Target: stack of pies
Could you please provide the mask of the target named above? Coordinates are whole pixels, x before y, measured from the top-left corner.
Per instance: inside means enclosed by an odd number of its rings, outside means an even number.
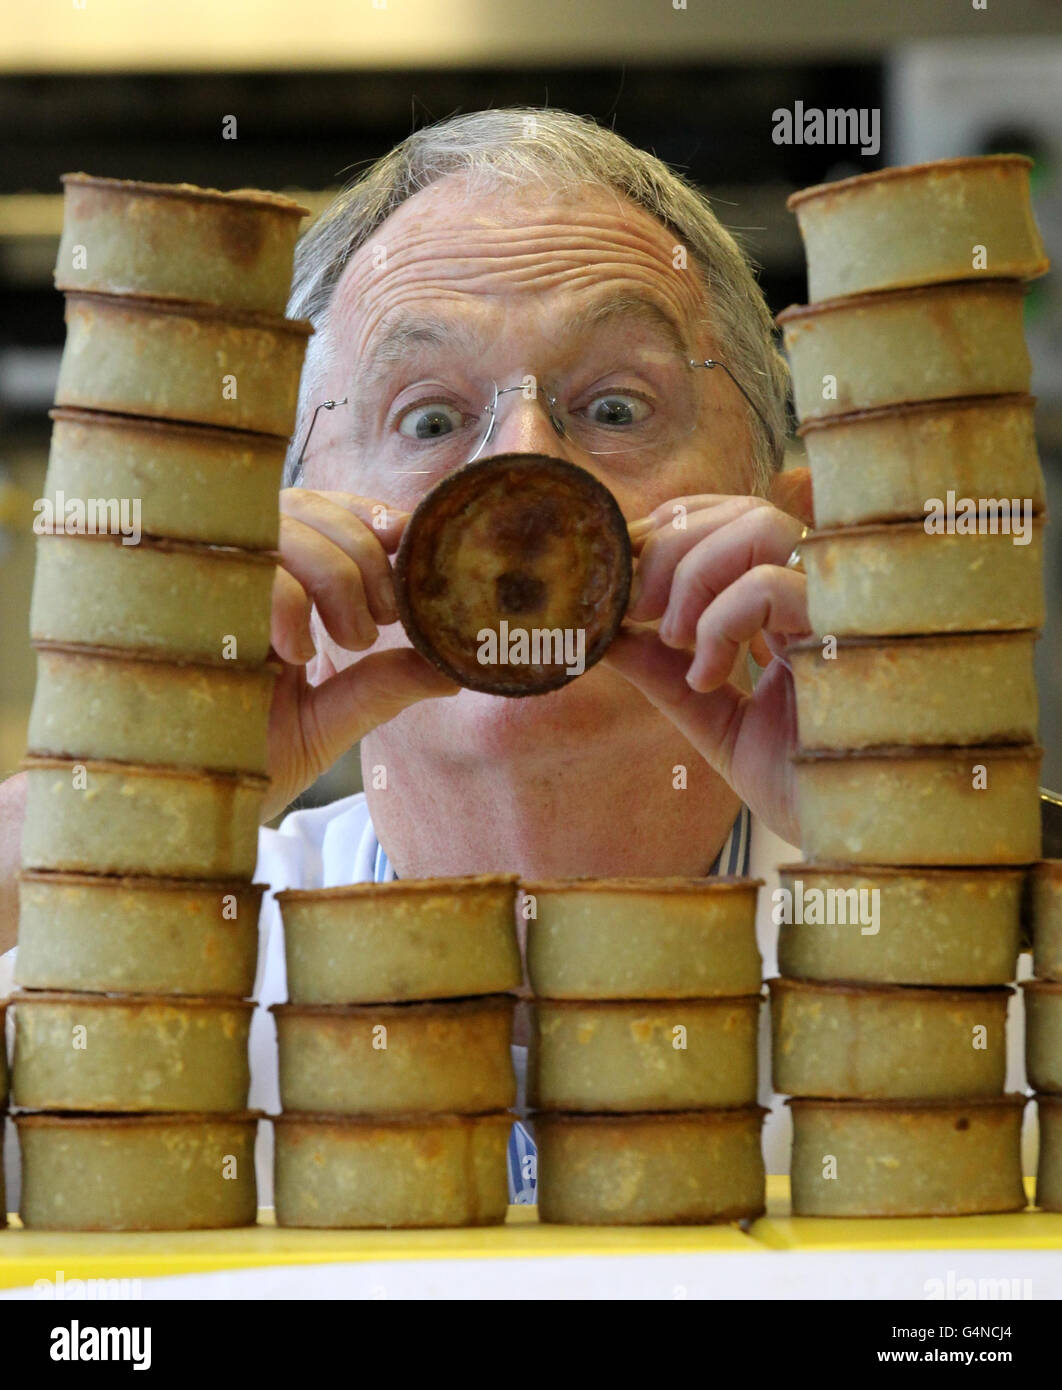
[[[575,880],[523,884],[529,978],[535,994],[528,1064],[528,1102],[535,1111],[539,1209],[543,1221],[573,1224],[696,1224],[752,1218],[763,1211],[765,1178],[760,1143],[762,1112],[757,1106],[757,1034],[762,972],[755,936],[756,881],[732,879]]]
[[[1023,1097],[1004,1097],[1008,987],[1016,972],[1025,872],[1041,853],[1033,644],[1043,620],[1042,569],[1043,482],[1034,437],[1029,361],[1022,330],[1023,283],[1048,269],[1029,203],[1027,158],[992,155],[889,170],[805,190],[791,198],[807,248],[810,303],[780,314],[812,474],[816,530],[802,542],[812,637],[792,650],[800,747],[795,762],[803,863],[781,869],[779,963],[784,978],[771,982],[774,1086],[793,1097],[793,1209],[807,1215],[923,1215],[1023,1208],[1019,1147]]]
[[[302,207],[278,194],[146,184],[75,174],[65,176],[64,228],[54,280],[67,297],[67,336],[58,387],[30,613],[39,674],[29,727],[27,812],[23,837],[13,1093],[23,1157],[22,1218],[27,1227],[105,1230],[230,1226],[255,1221],[255,1115],[248,1112],[247,1042],[256,967],[259,888],[251,883],[266,778],[268,717],[277,668],[267,658],[278,527],[277,493],[309,326],[283,318]]]
[[[515,913],[517,879],[510,876],[398,881],[276,895],[283,921],[289,1003],[273,1006],[279,1045],[281,1114],[275,1118],[275,1217],[281,1226],[330,1228],[476,1226],[503,1222],[508,1204],[507,1150],[517,1090],[511,1052],[514,994],[522,981]]]
[[[1028,900],[1032,931],[1034,980],[1024,984],[1026,1067],[1028,1080],[1036,1095],[1039,1124],[1039,1154],[1036,1201],[1041,1209],[1062,1213],[1062,860],[1047,860],[1037,865],[1030,876]]]

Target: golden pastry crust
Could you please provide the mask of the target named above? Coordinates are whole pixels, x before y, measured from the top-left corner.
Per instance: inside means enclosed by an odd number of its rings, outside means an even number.
[[[825,417],[808,419],[798,426],[796,433],[800,438],[816,431],[827,431],[862,421],[889,420],[899,417],[935,416],[946,412],[960,412],[972,409],[1012,409],[1017,406],[1030,406],[1035,404],[1035,398],[1027,394],[1011,393],[934,401],[917,401],[850,411]]]
[[[797,765],[845,761],[860,758],[870,761],[914,762],[920,760],[935,763],[948,759],[964,765],[972,760],[1003,759],[1030,761],[1042,759],[1043,747],[1034,744],[950,747],[946,746],[921,748],[904,745],[884,745],[868,749],[840,750],[831,749],[817,750],[799,749],[791,758]]]
[[[996,155],[963,156],[903,166],[895,166],[827,183],[810,186],[792,194],[787,198],[786,207],[791,210],[812,199],[858,188],[874,183],[907,179],[918,176],[956,171],[966,168],[976,169],[989,164],[1008,165],[1029,169],[1033,168],[1033,160],[1027,156],[1016,154],[994,154]]]
[[[514,1116],[504,1111],[475,1116],[407,1114],[386,1117],[287,1112],[275,1117],[275,1203],[277,1226],[317,1228],[436,1228],[497,1225],[505,1221],[508,1194],[506,1151]]]
[[[215,1229],[254,1225],[257,1214],[254,1149],[260,1112],[242,1110],[227,1114],[197,1111],[149,1114],[20,1114],[14,1118],[19,1132],[23,1174],[20,1211],[23,1228],[55,1231],[149,1231]]]
[[[520,881],[516,875],[483,874],[451,878],[444,877],[376,883],[370,882],[312,890],[285,889],[275,895],[278,904],[347,899],[356,901],[368,898],[392,898],[397,902],[404,898],[444,893],[448,895],[474,893],[486,888],[515,886]]]
[[[795,1099],[787,1101],[793,1118],[794,1138],[791,1169],[792,1215],[808,1217],[897,1217],[974,1215],[1023,1210],[1027,1203],[1021,1179],[1020,1148],[1021,1117],[1027,1098],[1021,1094],[956,1100],[849,1100]],[[832,1174],[825,1166],[825,1159],[833,1160]]]
[[[585,878],[520,880],[521,891],[526,894],[582,892],[604,892],[643,893],[655,895],[685,894],[712,895],[721,891],[731,890],[746,891],[762,886],[765,880],[758,878],[745,878],[732,875],[713,877],[709,880],[697,877],[625,878]]]
[[[613,496],[591,474],[561,459],[514,453],[477,461],[447,476],[419,503],[406,527],[394,567],[400,619],[415,649],[462,686],[492,694],[518,696],[545,693],[567,684],[577,674],[563,661],[481,663],[484,629],[498,635],[504,620],[508,632],[584,632],[583,670],[594,664],[610,644],[627,608],[631,577],[631,551],[625,520]],[[539,655],[558,656],[554,639]]]
[[[26,754],[19,766],[20,770],[28,772],[49,769],[69,769],[76,761],[90,773],[95,771],[116,773],[128,777],[166,777],[202,783],[220,783],[235,785],[250,791],[265,791],[268,787],[268,778],[246,773],[218,773],[160,765],[134,764],[105,759],[74,759],[45,755]],[[27,869],[41,866],[26,865]],[[134,874],[127,877],[139,877]]]
[[[616,1115],[536,1114],[533,1122],[539,1150],[539,1203],[542,1222],[581,1225],[674,1225],[707,1224],[753,1219],[764,1212],[765,1181],[760,1135],[765,1110],[756,1106],[664,1113],[645,1112]]]
[[[935,301],[952,296],[962,297],[967,294],[994,294],[1019,301],[1025,292],[1021,283],[1012,279],[986,277],[975,282],[953,282],[912,286],[876,291],[869,291],[819,300],[806,304],[792,304],[775,316],[775,321],[779,326],[849,310],[875,308],[912,299],[929,306],[931,312]],[[1025,394],[997,392],[985,394]],[[916,403],[904,401],[899,404]]]
[[[223,327],[240,327],[263,330],[306,340],[315,330],[310,322],[251,310],[235,309],[206,303],[158,298],[145,294],[140,295],[118,294],[103,291],[69,290],[65,296],[68,304],[83,304],[102,313],[110,312],[125,314],[140,312],[147,314],[199,320]],[[57,400],[57,405],[67,408],[88,408],[80,403]],[[190,424],[203,424],[207,422],[191,420]]]
[[[242,204],[303,217],[309,215],[310,210],[284,195],[258,189],[241,189],[226,191],[201,187],[186,183],[165,184],[91,175],[83,172],[71,172],[59,176],[64,188],[67,184],[115,191],[142,196],[154,196],[196,201],[221,201],[227,204]]]

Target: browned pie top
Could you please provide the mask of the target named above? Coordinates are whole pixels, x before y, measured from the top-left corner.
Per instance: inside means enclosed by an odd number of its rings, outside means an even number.
[[[265,884],[256,884],[234,879],[175,879],[138,876],[84,874],[66,871],[23,869],[16,875],[19,881],[38,883],[44,886],[70,886],[107,891],[133,891],[144,893],[171,891],[192,892],[212,892],[228,894],[261,896],[269,886]]]
[[[70,172],[60,176],[65,191],[67,186],[96,188],[130,196],[149,196],[198,201],[246,204],[260,211],[296,215],[300,218],[309,215],[310,210],[284,195],[258,189],[240,189],[229,191],[198,187],[188,183],[166,184],[89,175],[83,172]]]
[[[1007,985],[957,987],[953,986],[919,986],[888,984],[870,984],[842,981],[812,981],[789,977],[774,977],[766,982],[772,995],[788,992],[809,995],[831,994],[840,995],[875,996],[901,1003],[918,997],[921,1002],[938,1002],[943,1005],[994,996],[1005,998],[1014,993],[1013,988]]]
[[[295,905],[311,902],[378,897],[399,899],[414,895],[441,894],[458,894],[496,888],[515,890],[519,881],[516,875],[475,875],[466,877],[399,880],[383,883],[367,882],[313,890],[284,890],[274,895],[277,903]]]
[[[992,164],[1031,168],[1034,162],[1029,157],[1018,154],[996,154],[976,156],[964,156],[905,166],[895,166],[799,190],[788,197],[786,205],[791,211],[808,200],[840,192],[854,191],[872,184],[906,179],[931,178],[934,174],[956,172],[965,169],[974,169]]]
[[[504,1125],[507,1129],[517,1117],[512,1111],[487,1112],[473,1115],[426,1113],[407,1113],[383,1116],[369,1115],[345,1115],[332,1113],[285,1111],[270,1118],[275,1125],[311,1125],[327,1127],[342,1131],[352,1128],[370,1129],[451,1128],[471,1128],[487,1125]]]
[[[736,1007],[743,1011],[757,1011],[765,997],[761,991],[753,993],[695,997],[683,997],[679,999],[630,997],[626,998],[590,999],[552,998],[547,995],[537,994],[530,997],[531,1009],[536,1012],[546,1006],[551,1010],[572,1013],[583,1011],[599,1016],[611,1014],[622,1017],[632,1011],[644,1014],[664,1015],[670,1017],[683,1010],[695,1007],[724,1013]]]
[[[977,411],[988,409],[1031,409],[1035,404],[1036,397],[1021,393],[1000,393],[975,397],[956,397],[927,401],[909,402],[850,411],[827,416],[811,418],[803,422],[795,432],[802,437],[816,430],[827,430],[901,417],[933,416],[947,412]]]
[[[706,1126],[744,1121],[752,1121],[759,1125],[768,1112],[764,1107],[753,1105],[737,1107],[714,1107],[709,1110],[689,1111],[609,1113],[585,1112],[576,1113],[554,1112],[535,1112],[535,1124],[549,1126],[606,1126],[615,1131],[622,1131],[628,1128],[664,1128],[671,1126],[695,1124]]]
[[[882,878],[923,879],[927,878],[954,882],[964,877],[974,881],[998,877],[1022,879],[1027,871],[1023,868],[998,866],[970,867],[936,866],[932,867],[865,865],[838,862],[804,863],[800,862],[777,866],[778,875],[807,875],[844,877],[870,881]]]
[[[268,1116],[262,1110],[233,1112],[86,1113],[82,1112],[16,1112],[11,1115],[18,1126],[69,1128],[155,1128],[163,1126],[181,1126],[200,1127],[210,1124],[255,1124]]]
[[[893,1099],[887,1100],[806,1098],[791,1097],[784,1103],[794,1109],[813,1108],[839,1111],[843,1114],[861,1111],[905,1112],[911,1110],[923,1110],[936,1111],[942,1114],[961,1113],[972,1108],[985,1109],[1022,1109],[1030,1098],[1014,1092],[998,1096],[969,1097],[964,1099]]]
[[[461,1017],[469,1014],[512,1011],[517,1001],[515,995],[503,993],[481,996],[470,996],[441,1000],[356,1004],[273,1004],[269,1010],[279,1018],[312,1017],[336,1020],[342,1018],[363,1016],[374,1017],[383,1016],[396,1018],[421,1016],[426,1019],[442,1017]]]
[[[237,676],[250,677],[280,676],[284,666],[278,659],[268,659],[261,663],[205,657],[191,659],[145,649],[134,650],[81,643],[61,642],[48,639],[33,639],[31,644],[35,650],[46,655],[55,653],[91,664],[101,664],[111,671],[130,666],[140,668],[147,666],[196,670],[200,668],[211,671],[212,678],[219,671],[229,672]]]
[[[69,532],[62,530],[42,530],[37,533],[39,538],[45,537],[78,542],[114,543],[120,551],[136,552],[141,551],[164,552],[189,556],[209,564],[218,561],[256,565],[267,564],[275,567],[280,558],[280,553],[272,550],[255,550],[161,537],[143,536],[135,546],[124,545],[122,534],[115,532]]]
[[[254,791],[265,790],[270,783],[267,777],[244,773],[205,772],[200,770],[162,765],[134,764],[107,759],[65,758],[43,755],[26,754],[20,765],[20,769],[26,771],[53,769],[67,770],[76,765],[85,767],[89,771],[129,776],[167,777],[188,781],[196,781],[228,787],[239,785]]]
[[[930,634],[919,634],[876,637],[854,636],[835,639],[837,650],[859,649],[867,651],[878,649],[891,654],[902,651],[925,654],[940,649],[998,645],[1028,644],[1034,642],[1038,634],[1036,629],[1016,629],[1016,630]],[[797,652],[822,653],[823,639],[813,637],[787,643],[787,655]],[[800,544],[806,544],[807,537]]]
[[[1024,282],[1012,279],[986,278],[979,280],[947,281],[928,285],[873,291],[821,300],[805,305],[791,305],[776,316],[776,324],[783,325],[799,320],[831,313],[870,308],[878,309],[890,303],[911,299],[924,301],[928,298],[949,299],[994,294],[1020,299],[1024,296]]]
[[[82,303],[88,311],[103,319],[141,313],[198,319],[212,322],[221,331],[234,327],[307,337],[315,332],[310,321],[290,319],[285,317],[182,300],[169,300],[145,295],[124,293],[120,294],[78,290],[65,292],[68,310]]]
[[[251,1011],[256,1007],[255,1001],[221,996],[165,995],[136,995],[124,993],[82,992],[39,990],[24,990],[10,997],[9,1002],[18,1007],[34,1004],[50,1004],[82,1006],[100,1006],[130,1010],[210,1008],[225,1012],[236,1010]]]
[[[403,625],[415,648],[459,684],[487,693],[515,696],[543,693],[561,687],[573,678],[564,662],[486,664],[478,660],[483,632],[583,631],[585,668],[597,661],[613,639],[627,607],[631,576],[631,550],[625,519],[610,492],[589,473],[568,462],[539,455],[509,454],[476,461],[447,476],[422,499],[406,525],[395,566],[398,606]],[[538,655],[558,655],[552,644]]]
[[[242,449],[284,455],[288,441],[277,436],[213,425],[187,423],[64,406],[49,409],[49,418],[57,422],[107,430],[119,429],[129,432],[147,434],[154,439],[160,434],[173,436],[202,447],[213,454],[221,450]]]
[[[867,761],[923,761],[938,764],[944,762],[989,762],[1004,759],[1040,760],[1044,749],[1036,744],[1015,744],[984,746],[936,746],[884,745],[871,748],[843,750],[799,750],[792,755],[792,761],[799,764],[860,759]]]
[[[621,892],[625,894],[653,894],[664,895],[693,893],[706,894],[738,890],[753,890],[764,883],[763,879],[732,876],[719,876],[708,879],[695,877],[617,878],[610,879],[582,878],[528,881],[521,880],[521,890],[534,894],[580,892]]]
[[[801,548],[826,540],[833,542],[857,542],[866,537],[875,535],[885,538],[905,537],[914,540],[920,533],[935,545],[940,539],[940,535],[927,532],[924,519],[871,523],[853,526],[835,527],[812,530],[798,542]],[[961,540],[1005,540],[1009,543],[1012,537],[1001,531],[995,534],[980,532],[952,534]],[[1032,521],[1033,527],[1042,527],[1045,520],[1044,514],[1033,514]]]

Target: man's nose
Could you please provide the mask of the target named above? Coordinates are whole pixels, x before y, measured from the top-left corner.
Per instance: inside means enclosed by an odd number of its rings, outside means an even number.
[[[515,393],[499,402],[499,408],[490,449],[491,453],[536,453],[562,458],[575,463],[580,462],[571,440],[558,432],[541,397],[525,398],[519,391]]]

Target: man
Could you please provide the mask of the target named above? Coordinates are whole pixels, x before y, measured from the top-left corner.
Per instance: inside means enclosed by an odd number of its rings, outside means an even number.
[[[789,757],[795,738],[793,690],[783,646],[808,629],[803,574],[786,564],[801,536],[809,502],[804,471],[780,473],[787,373],[773,346],[770,317],[747,262],[702,195],[656,160],[595,123],[563,112],[516,109],[460,115],[410,136],[337,200],[300,242],[290,314],[314,321],[286,490],[281,494],[281,567],[274,593],[273,646],[284,662],[269,729],[272,785],[266,816],[275,815],[359,739],[366,792],[262,831],[257,878],[274,888],[508,871],[538,878],[764,873],[798,853]],[[409,511],[437,478],[477,453],[549,453],[588,468],[612,491],[628,520],[639,559],[628,625],[601,663],[557,693],[519,701],[460,690],[411,649],[397,620],[389,561]],[[252,1034],[253,1103],[278,1108],[271,1020],[259,1009]],[[21,777],[0,788],[0,834],[9,922],[21,815]],[[262,911],[261,1003],[284,998],[283,954],[274,902]],[[577,428],[559,435],[543,402],[552,399],[564,420],[592,420],[618,444],[587,453]],[[527,1133],[517,1131],[511,1161],[514,1196],[530,1198]],[[785,1168],[782,1148],[770,1143],[768,1167]],[[752,690],[747,653],[766,669]],[[765,966],[773,974],[773,944],[764,937]]]
[[[806,474],[777,474],[784,433],[785,370],[773,347],[769,315],[746,262],[701,195],[613,133],[564,112],[511,110],[462,115],[413,135],[343,194],[301,241],[290,311],[315,323],[287,476],[301,485],[281,494],[283,572],[276,594],[273,643],[287,664],[273,712],[274,813],[360,738],[365,795],[288,817],[278,832],[263,831],[258,877],[275,888],[491,872],[540,877],[749,873],[749,809],[762,823],[759,872],[798,856],[788,757],[795,735],[791,673],[774,654],[807,629],[803,574],[787,566],[807,511]],[[411,649],[396,618],[389,563],[408,512],[448,469],[490,452],[538,452],[566,458],[592,471],[618,498],[639,555],[629,626],[597,667],[551,696],[514,701],[458,689]],[[263,912],[265,1003],[284,997],[282,940],[271,901]],[[576,426],[590,415],[618,436],[609,452],[586,453],[577,427],[559,436],[542,401],[551,398]],[[258,1104],[275,1107],[271,1027],[257,1017]],[[528,1136],[518,1129],[510,1154],[514,1197],[531,1198]],[[751,693],[748,646],[766,670]],[[495,388],[505,392],[493,416],[484,408]],[[722,361],[723,371],[689,365]]]

